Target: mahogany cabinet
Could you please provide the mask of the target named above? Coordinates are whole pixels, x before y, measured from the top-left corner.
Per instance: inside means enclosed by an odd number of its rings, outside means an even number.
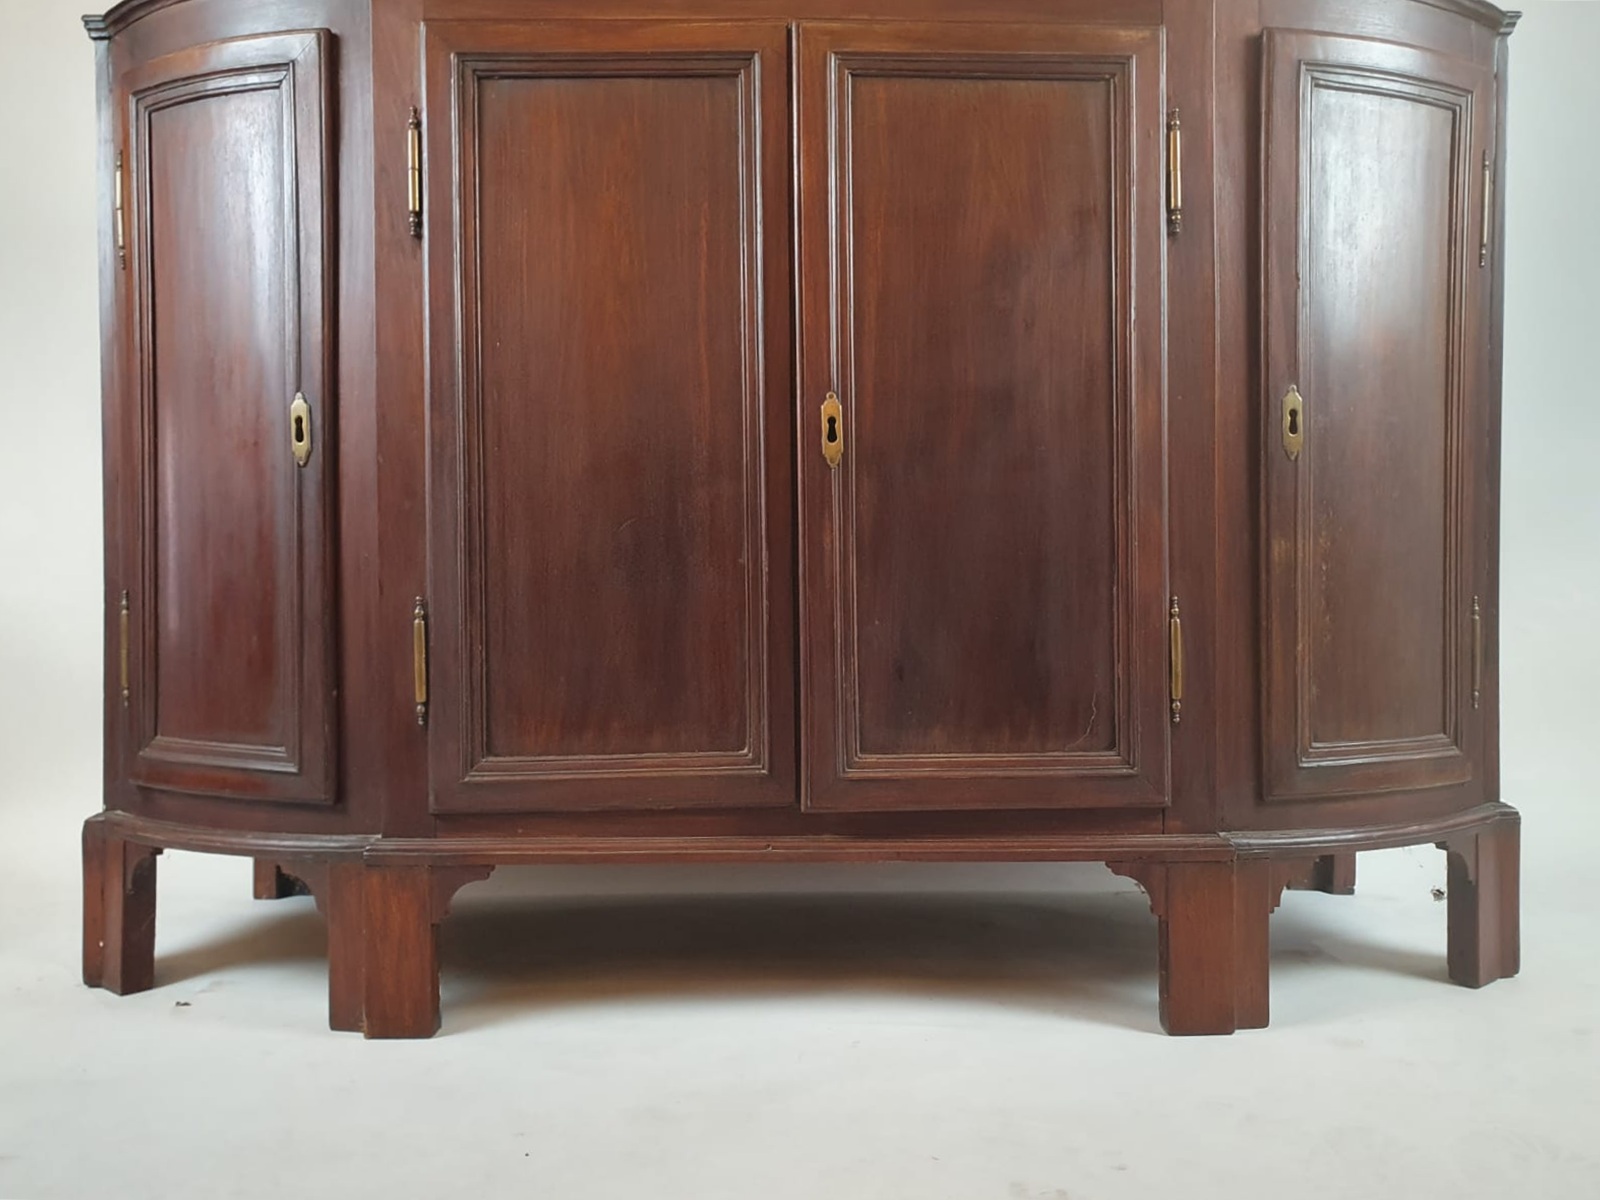
[[[1269,917],[1285,886],[1350,891],[1356,851],[1432,841],[1449,854],[1449,977],[1474,987],[1517,972],[1518,816],[1498,795],[1497,520],[1506,13],[1475,0],[648,0],[129,0],[87,23],[99,57],[106,530],[105,806],[84,832],[85,981],[125,993],[153,986],[155,856],[166,847],[253,856],[260,897],[310,890],[329,921],[331,1025],[377,1036],[429,1036],[439,1025],[437,931],[456,889],[500,865],[685,861],[1096,860],[1140,882],[1158,918],[1162,1024],[1175,1034],[1266,1025]]]

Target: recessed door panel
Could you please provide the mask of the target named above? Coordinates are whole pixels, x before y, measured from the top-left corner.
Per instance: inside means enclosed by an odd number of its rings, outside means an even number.
[[[1471,441],[1475,434],[1481,183],[1491,79],[1467,64],[1407,47],[1323,35],[1270,31],[1266,34],[1266,468],[1267,620],[1266,769],[1268,798],[1298,798],[1460,783],[1471,778],[1476,726],[1472,716],[1474,596]]]
[[[774,24],[568,23],[428,25],[429,237],[432,244],[434,492],[432,595],[436,687],[430,716],[434,806],[439,812],[794,803],[789,374],[784,27]]]
[[[1161,41],[1157,30],[803,24],[800,33],[802,241],[805,306],[802,395],[808,734],[807,803],[812,808],[1046,807],[1165,803],[1167,768],[1161,336]],[[816,423],[828,395],[838,403],[837,426]]]
[[[129,706],[137,738],[131,778],[142,786],[255,799],[330,803],[334,797],[333,403],[328,388],[326,312],[332,279],[324,249],[332,182],[327,162],[330,34],[315,30],[207,44],[142,66],[121,80],[128,113],[128,150],[123,163],[137,404],[130,406],[139,453],[127,500],[137,517],[140,562],[125,592]]]

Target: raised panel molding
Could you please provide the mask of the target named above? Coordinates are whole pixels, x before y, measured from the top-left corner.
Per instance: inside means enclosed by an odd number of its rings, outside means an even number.
[[[1296,556],[1300,571],[1296,617],[1297,635],[1306,652],[1300,662],[1296,700],[1298,757],[1302,766],[1338,765],[1379,761],[1386,758],[1404,760],[1459,756],[1458,655],[1447,650],[1461,645],[1461,559],[1463,447],[1461,432],[1464,418],[1462,381],[1465,249],[1467,240],[1468,155],[1472,126],[1472,92],[1370,70],[1306,62],[1301,63],[1301,144],[1308,147],[1317,137],[1313,111],[1319,93],[1363,95],[1434,107],[1448,114],[1451,124],[1451,221],[1443,236],[1448,249],[1448,287],[1442,299],[1448,315],[1444,445],[1446,449],[1444,571],[1442,730],[1421,736],[1319,741],[1314,725],[1315,685],[1319,664],[1310,598],[1315,595],[1318,560],[1314,507],[1316,455],[1302,458],[1296,533]],[[1300,206],[1302,247],[1309,238],[1310,209]],[[1310,156],[1302,154],[1302,196],[1308,193],[1306,182]],[[1312,301],[1303,287],[1302,310]]]
[[[801,137],[815,140],[802,154],[802,251],[808,262],[812,339],[804,349],[810,401],[836,387],[843,402],[847,445],[836,471],[804,453],[812,521],[807,542],[813,713],[808,807],[1047,807],[1166,802],[1164,523],[1159,330],[1159,268],[1160,174],[1154,144],[1162,123],[1159,30],[1020,27],[953,30],[801,25]],[[927,557],[962,553],[959,527],[945,526],[947,538],[909,522],[948,520],[909,498],[909,451],[886,442],[890,428],[928,456],[922,478],[955,484],[964,465],[999,483],[1008,454],[1025,473],[1032,454],[1049,452],[1080,494],[1067,528],[1017,541],[1016,590],[990,575],[975,609]],[[932,337],[936,355],[967,344],[997,371],[987,385],[957,348],[947,408],[906,407],[943,398],[906,346]],[[890,249],[898,227],[919,220],[941,229],[952,265],[940,273]],[[940,146],[897,169],[894,123],[935,106]],[[1071,272],[1088,275],[1070,337],[1049,339],[1031,331],[1059,318]],[[914,546],[921,558],[903,565],[924,580],[917,588],[886,574],[884,551]],[[1002,125],[965,124],[1011,110],[1034,152],[1022,155]],[[948,648],[965,634],[1009,663],[956,669],[977,651]],[[942,582],[954,591],[938,595],[951,624],[935,632],[917,594],[932,595]],[[949,209],[934,207],[939,190],[986,189],[984,201]],[[997,680],[1024,686],[1031,673],[1042,708],[994,690]],[[1033,241],[1038,229],[1054,230],[1050,247],[1018,260],[1008,246]],[[1059,578],[1050,561],[1070,561],[1082,579]],[[1021,499],[1054,510],[1057,498],[1038,491]],[[917,316],[904,309],[901,296],[916,296]],[[1031,650],[1016,631],[1037,628]]]
[[[743,627],[736,636],[745,656],[745,728],[737,746],[672,753],[561,754],[521,755],[495,752],[490,735],[490,650],[487,636],[487,563],[483,374],[483,345],[479,289],[484,251],[475,222],[463,227],[462,345],[472,348],[464,365],[461,419],[467,459],[461,507],[465,520],[466,572],[466,781],[530,782],[547,779],[675,773],[765,774],[770,739],[766,706],[764,544],[763,397],[760,344],[750,346],[744,360],[740,416],[744,424],[744,488],[741,503],[745,516]],[[667,57],[650,53],[457,56],[461,121],[459,136],[463,211],[481,211],[476,185],[482,175],[476,116],[482,113],[485,84],[514,80],[727,79],[737,90],[740,227],[736,235],[746,257],[739,337],[748,345],[760,326],[762,261],[755,231],[759,221],[759,147],[751,132],[758,104],[757,83],[759,60],[755,53],[739,51]]]
[[[786,335],[773,333],[789,272],[768,243],[785,228],[780,156],[783,28],[773,23],[653,24],[572,21],[481,26],[431,22],[426,31],[434,81],[452,102],[430,106],[434,122],[448,121],[449,166],[435,159],[430,192],[456,196],[450,225],[434,210],[432,230],[451,251],[450,337],[462,348],[456,373],[434,396],[434,426],[455,449],[435,519],[461,552],[434,566],[439,701],[433,707],[435,811],[715,805],[736,789],[762,803],[793,803],[792,753],[774,731],[789,722],[791,700],[775,716],[775,696],[792,687],[787,587],[788,476],[785,409]],[[557,139],[542,151],[582,175],[624,172],[577,210],[568,184],[483,142],[537,119],[534,127]],[[633,324],[632,301],[675,289],[676,338]],[[527,240],[529,220],[568,230],[529,264],[487,238]],[[554,491],[574,464],[587,464],[588,501],[563,509]],[[704,247],[700,284],[668,264],[688,264],[682,243]],[[530,624],[554,618],[568,634],[524,625],[509,609],[521,595]],[[593,342],[612,347],[605,362],[560,349]],[[620,222],[609,261],[596,256],[606,222]],[[658,619],[649,644],[642,612],[647,599]],[[603,630],[608,602],[620,612],[614,633]],[[513,313],[527,347],[507,343]],[[435,320],[447,319],[446,301],[435,292]],[[655,563],[641,580],[631,561]],[[533,187],[531,200],[506,191]]]
[[[1267,800],[1296,800],[1462,783],[1472,779],[1468,626],[1475,569],[1469,531],[1476,498],[1470,469],[1476,353],[1469,330],[1478,301],[1475,197],[1485,121],[1474,100],[1490,83],[1468,65],[1407,46],[1271,29],[1263,38],[1266,252],[1264,443],[1266,580],[1265,789]],[[1304,449],[1292,462],[1283,445],[1281,395],[1291,383],[1304,392]],[[1405,241],[1379,242],[1402,205],[1420,210],[1403,224]],[[1387,340],[1396,327],[1405,329],[1404,355]],[[1335,162],[1334,178],[1315,177]],[[1373,123],[1380,106],[1390,119]]]
[[[131,295],[137,461],[126,502],[139,520],[137,588],[131,588],[130,717],[136,736],[132,780],[149,788],[251,799],[327,804],[336,800],[335,627],[332,506],[335,425],[326,319],[333,278],[325,249],[333,184],[329,137],[331,33],[313,29],[212,42],[145,64],[120,81],[127,103]],[[297,467],[289,447],[289,405],[298,392],[311,398],[315,449],[309,466]],[[236,285],[239,270],[253,273],[266,298]],[[180,203],[193,207],[188,224],[174,223]],[[187,566],[162,567],[176,553]]]
[[[1105,200],[1114,222],[1106,232],[1106,260],[1112,276],[1113,311],[1119,318],[1112,401],[1113,489],[1119,491],[1115,527],[1115,595],[1134,597],[1130,540],[1138,519],[1130,483],[1133,473],[1131,423],[1132,289],[1123,265],[1129,261],[1128,224],[1115,218],[1130,211],[1133,189],[1129,163],[1118,152],[1131,143],[1131,57],[1102,59],[1065,55],[915,55],[838,53],[832,56],[832,172],[842,197],[854,197],[853,98],[858,80],[939,81],[1021,80],[1083,86],[1103,93],[1112,163]],[[956,767],[999,777],[1070,774],[1136,775],[1138,771],[1132,698],[1136,685],[1129,649],[1129,606],[1116,607],[1110,701],[1105,705],[1111,745],[1100,751],[1065,750],[1033,754],[969,752],[947,755],[875,752],[867,747],[862,724],[858,571],[857,466],[864,452],[858,449],[843,460],[837,566],[845,636],[835,646],[843,707],[842,777],[902,777],[928,772],[941,775]],[[849,303],[856,293],[854,239],[844,225],[853,214],[837,214],[832,230],[846,302],[835,293],[834,327],[841,357],[839,377],[856,382],[854,315]],[[1084,737],[1093,738],[1100,714],[1092,704]]]

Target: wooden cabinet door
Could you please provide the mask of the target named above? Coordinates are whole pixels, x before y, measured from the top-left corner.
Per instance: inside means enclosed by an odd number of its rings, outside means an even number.
[[[1267,799],[1301,799],[1463,783],[1472,777],[1480,733],[1474,672],[1478,669],[1480,493],[1486,443],[1481,312],[1485,297],[1485,176],[1494,96],[1490,72],[1453,58],[1393,43],[1273,29],[1264,36],[1264,255],[1265,791]]]
[[[807,807],[821,809],[1097,807],[1164,804],[1169,793],[1163,423],[1162,39],[1158,28],[838,23],[801,25],[798,38],[802,296],[801,460]]]
[[[771,22],[615,22],[428,23],[425,30],[430,331],[432,698],[428,716],[433,810],[461,812],[795,804],[793,525],[786,26]]]
[[[120,78],[117,91],[126,123],[118,215],[129,306],[128,391],[111,437],[123,536],[121,700],[134,736],[130,778],[149,788],[260,800],[330,803],[335,799],[334,427],[328,303],[333,287],[327,236],[331,209],[330,34],[309,30],[204,44],[139,66]]]

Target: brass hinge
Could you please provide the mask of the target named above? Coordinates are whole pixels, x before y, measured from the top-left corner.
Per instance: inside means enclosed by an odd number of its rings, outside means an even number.
[[[1483,624],[1479,596],[1472,597],[1471,612],[1472,636],[1471,695],[1473,709],[1481,708],[1483,649]]]
[[[407,130],[407,169],[409,228],[412,236],[419,239],[422,235],[422,189],[421,166],[422,150],[420,113],[413,106],[409,111]]]
[[[130,699],[130,593],[124,589],[120,594],[119,615],[119,682],[121,702],[124,707],[128,707]]]
[[[1482,162],[1482,221],[1479,264],[1481,268],[1487,265],[1491,233],[1491,221],[1493,202],[1493,169],[1489,150],[1484,150]]]
[[[120,151],[115,158],[113,195],[114,203],[114,238],[120,267],[125,269],[127,264],[124,207],[124,169],[123,156]]]
[[[1173,108],[1168,112],[1167,127],[1167,213],[1169,235],[1175,235],[1181,232],[1182,226],[1183,191],[1182,182],[1182,134],[1179,108]]]
[[[428,633],[428,619],[426,605],[422,597],[417,597],[414,604],[413,619],[414,697],[417,722],[419,726],[426,726],[429,700]]]
[[[1171,721],[1175,725],[1181,722],[1182,703],[1184,686],[1183,640],[1179,599],[1175,595],[1170,598],[1169,617],[1169,681]]]

